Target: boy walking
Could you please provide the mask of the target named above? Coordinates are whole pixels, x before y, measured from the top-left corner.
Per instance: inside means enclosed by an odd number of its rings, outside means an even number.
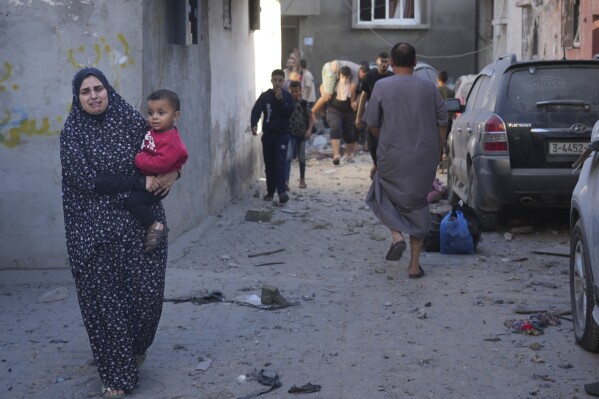
[[[278,194],[280,204],[284,204],[290,199],[286,191],[286,165],[287,149],[289,141],[289,119],[293,110],[293,101],[290,93],[282,90],[285,74],[281,69],[275,69],[271,75],[271,81],[273,88],[266,91],[261,94],[254,105],[251,112],[251,126],[253,135],[257,135],[257,123],[262,116],[262,140],[267,189],[267,193],[263,198],[267,201],[272,201],[276,190]]]
[[[313,120],[311,116],[311,111],[306,100],[301,99],[301,93],[300,82],[292,81],[289,87],[293,102],[293,111],[289,121],[290,127],[290,136],[287,154],[287,166],[286,183],[289,188],[289,183],[291,164],[292,159],[297,152],[300,172],[300,179],[299,188],[306,188],[305,177],[306,158],[305,151],[306,140],[311,137],[313,125]]]
[[[180,100],[176,93],[166,89],[154,91],[147,98],[148,120],[151,130],[146,133],[140,151],[135,158],[135,164],[142,174],[147,176],[164,174],[174,171],[179,171],[188,158],[188,153],[174,124],[180,115]],[[163,238],[168,230],[163,224],[157,221],[149,205],[159,202],[165,198],[168,193],[159,196],[144,190],[133,190],[127,200],[125,208],[148,229],[145,246],[145,252],[152,252]]]

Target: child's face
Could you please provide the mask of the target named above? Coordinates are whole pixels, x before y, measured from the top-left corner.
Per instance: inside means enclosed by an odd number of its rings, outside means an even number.
[[[275,75],[271,77],[271,82],[273,86],[273,89],[277,89],[282,88],[284,81],[284,76],[280,75]]]
[[[301,91],[300,87],[290,87],[290,89],[289,89],[294,101],[298,101],[300,99],[301,95]]]
[[[150,100],[147,105],[148,109],[148,122],[155,131],[159,133],[170,130],[173,126],[174,122],[179,118],[180,112],[175,110],[166,99],[162,99],[158,100]]]

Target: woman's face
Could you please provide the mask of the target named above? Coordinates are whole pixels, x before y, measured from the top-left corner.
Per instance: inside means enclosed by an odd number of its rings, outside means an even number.
[[[90,75],[84,79],[79,90],[79,100],[84,110],[88,113],[94,115],[102,114],[107,109],[108,103],[108,91],[97,77],[93,75]]]

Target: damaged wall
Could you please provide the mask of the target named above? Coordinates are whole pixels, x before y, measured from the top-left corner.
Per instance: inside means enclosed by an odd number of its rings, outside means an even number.
[[[23,0],[10,0],[0,4],[0,46],[3,50],[0,62],[0,167],[4,180],[0,194],[0,269],[68,267],[65,240],[61,193],[61,169],[59,155],[59,135],[71,105],[71,78],[82,65],[94,66],[102,70],[119,93],[144,115],[146,111],[146,96],[157,88],[168,88],[177,92],[182,100],[181,118],[178,124],[190,155],[183,178],[164,201],[173,239],[183,232],[197,226],[209,215],[221,209],[254,182],[262,170],[261,142],[249,132],[250,109],[260,92],[270,86],[270,72],[279,64],[280,49],[280,6],[278,0],[261,0],[261,31],[250,31],[248,0],[228,2],[218,0],[198,1],[198,28],[193,43],[181,44],[177,32],[190,33],[179,25],[186,24],[189,1],[183,0],[109,1],[65,0],[60,2]],[[226,28],[224,6],[231,3],[231,18]]]

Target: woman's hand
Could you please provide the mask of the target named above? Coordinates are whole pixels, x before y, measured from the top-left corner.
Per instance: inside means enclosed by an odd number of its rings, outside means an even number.
[[[153,193],[156,195],[166,195],[170,191],[173,184],[179,175],[179,171],[175,171],[159,175],[156,177],[159,183],[159,188]]]

